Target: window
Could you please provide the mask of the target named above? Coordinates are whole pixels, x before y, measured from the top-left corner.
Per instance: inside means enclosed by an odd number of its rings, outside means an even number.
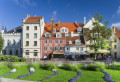
[[[66,49],[67,50],[69,50],[68,46]]]
[[[90,47],[90,50],[93,50],[93,47]]]
[[[47,40],[44,40],[44,43],[47,43]]]
[[[65,32],[67,32],[67,29],[65,29]]]
[[[114,58],[117,58],[117,52],[114,52]]]
[[[90,43],[93,43],[93,40],[90,40]]]
[[[37,33],[34,33],[34,38],[37,38]]]
[[[64,32],[64,29],[62,29],[61,32]]]
[[[26,33],[26,38],[29,38],[29,33]]]
[[[44,58],[47,58],[47,53],[44,53]]]
[[[115,39],[114,42],[117,42],[117,39]]]
[[[60,40],[60,43],[63,43],[63,40]]]
[[[26,26],[26,30],[29,30],[29,26]]]
[[[49,37],[49,33],[47,33],[46,32],[45,37]]]
[[[58,40],[55,40],[55,43],[58,43]]]
[[[44,51],[47,51],[47,46],[45,46],[44,49]]]
[[[29,55],[29,50],[26,50],[26,55]]]
[[[69,41],[69,44],[72,44],[72,41]]]
[[[52,43],[52,40],[49,40],[49,43]]]
[[[63,50],[63,47],[60,47],[60,50]]]
[[[61,37],[61,35],[62,34],[58,33],[57,32],[56,37]]]
[[[37,52],[34,52],[34,56],[37,56]]]
[[[29,41],[26,41],[26,46],[29,46]]]
[[[13,44],[15,45],[15,40],[13,40]]]
[[[54,47],[50,46],[50,50],[53,50],[53,48]]]
[[[114,45],[114,49],[116,49],[116,45]]]
[[[9,46],[10,41],[8,39],[7,43]]]
[[[58,47],[56,45],[55,50],[58,50]]]
[[[82,48],[81,46],[80,51],[83,51],[83,47]]]
[[[37,30],[37,26],[34,26],[34,30]]]
[[[77,52],[79,49],[79,47],[76,47]]]
[[[78,40],[77,40],[74,42],[78,45],[80,45],[80,41]]]
[[[34,46],[37,46],[37,41],[34,41]]]

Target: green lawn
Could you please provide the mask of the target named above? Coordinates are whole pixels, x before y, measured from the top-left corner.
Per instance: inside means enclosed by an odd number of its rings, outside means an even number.
[[[79,82],[105,82],[103,76],[104,78],[104,73],[103,73],[99,71],[94,71],[82,70],[80,69],[78,70],[84,74],[76,81]],[[35,73],[32,75],[25,78],[22,78],[22,80],[38,81],[52,75],[53,74],[55,73],[53,71],[40,69],[39,64],[40,63],[34,63],[33,67],[35,67]],[[44,82],[68,82],[69,80],[77,75],[77,72],[73,71],[69,71],[61,69],[59,69],[57,68],[58,73],[59,71],[58,75],[47,80],[41,81]],[[15,68],[18,70],[16,72],[12,74],[7,76],[4,76],[2,77],[15,79],[20,75],[24,75],[29,73],[29,70],[26,64],[26,63],[15,62],[12,64],[15,64]],[[119,79],[120,73],[120,71],[119,70],[115,70],[105,69],[105,71],[106,71],[112,76],[112,80],[114,80],[116,82],[120,82],[120,77]],[[6,74],[10,72],[11,70],[11,69],[7,67],[6,63],[2,62],[0,64],[0,75]]]
[[[78,70],[80,71],[84,74],[76,81],[79,82],[105,82],[103,78],[104,77],[104,73],[103,73],[99,71],[94,71],[82,70]]]
[[[112,80],[116,82],[120,82],[120,70],[118,70],[106,69],[105,71],[109,73],[112,77]]]

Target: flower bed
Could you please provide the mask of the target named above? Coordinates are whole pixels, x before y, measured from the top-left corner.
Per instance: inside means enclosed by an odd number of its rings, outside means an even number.
[[[104,78],[106,82],[114,82],[116,81],[112,81],[111,78],[112,78],[108,72],[104,71],[101,71],[105,74]]]

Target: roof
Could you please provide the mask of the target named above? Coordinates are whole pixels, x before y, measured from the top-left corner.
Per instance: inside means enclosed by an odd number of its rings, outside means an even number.
[[[45,33],[43,33],[42,37],[47,38],[56,38],[56,33],[49,33],[50,35],[50,37],[45,37]],[[65,33],[61,33],[61,38],[65,37]]]
[[[40,19],[44,17],[41,16],[36,16],[32,17],[28,17],[25,21],[26,22],[40,22]]]
[[[81,27],[85,24],[81,23],[75,23],[77,24],[73,23],[60,23],[60,28],[65,27],[69,29],[69,32],[67,33],[71,33],[73,30],[73,33],[77,33],[77,28],[80,27]],[[45,23],[44,33],[45,32],[51,32],[52,30],[51,23]],[[56,27],[56,31],[59,32],[59,26],[58,28],[59,24],[58,23],[54,23],[53,26],[55,29]]]
[[[85,44],[84,36],[82,35],[80,36],[76,36],[72,37],[70,36],[66,36],[66,45],[73,46],[75,45],[76,46],[84,46]],[[77,45],[75,44],[75,40],[77,40],[78,38],[81,42],[80,41],[80,45]],[[72,41],[72,44],[69,44],[69,41]]]
[[[120,30],[116,29],[115,31],[116,31],[115,35],[120,39]]]
[[[19,26],[9,31],[5,32],[8,33],[13,33],[13,31],[15,33],[22,33],[22,28],[23,27]],[[15,29],[15,32],[14,31],[14,29]]]

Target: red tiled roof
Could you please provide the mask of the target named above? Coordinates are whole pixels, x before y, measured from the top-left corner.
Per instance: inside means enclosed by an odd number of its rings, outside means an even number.
[[[116,29],[115,32],[116,32],[115,34],[120,40],[120,30]]]
[[[72,37],[70,36],[66,36],[66,45],[72,46],[76,45],[74,46],[84,46],[85,44],[84,36],[80,35],[82,36],[76,36]],[[75,40],[77,40],[77,39],[81,41],[80,44],[81,45],[77,45],[75,44]],[[72,41],[72,44],[69,44],[69,41]]]
[[[67,33],[71,33],[73,30],[73,33],[76,33],[77,32],[77,28],[80,27],[81,27],[85,24],[82,23],[78,24],[80,23],[74,24],[76,23],[60,23],[60,28],[65,27],[69,29],[69,32]],[[51,24],[51,23],[45,23],[44,33],[45,32],[51,32],[52,29]],[[59,30],[58,23],[54,23],[53,26],[53,27],[57,29],[57,32],[59,32]]]
[[[24,21],[27,22],[40,22],[40,19],[44,17],[40,16],[37,17],[38,16],[36,16],[34,17],[29,17]]]

